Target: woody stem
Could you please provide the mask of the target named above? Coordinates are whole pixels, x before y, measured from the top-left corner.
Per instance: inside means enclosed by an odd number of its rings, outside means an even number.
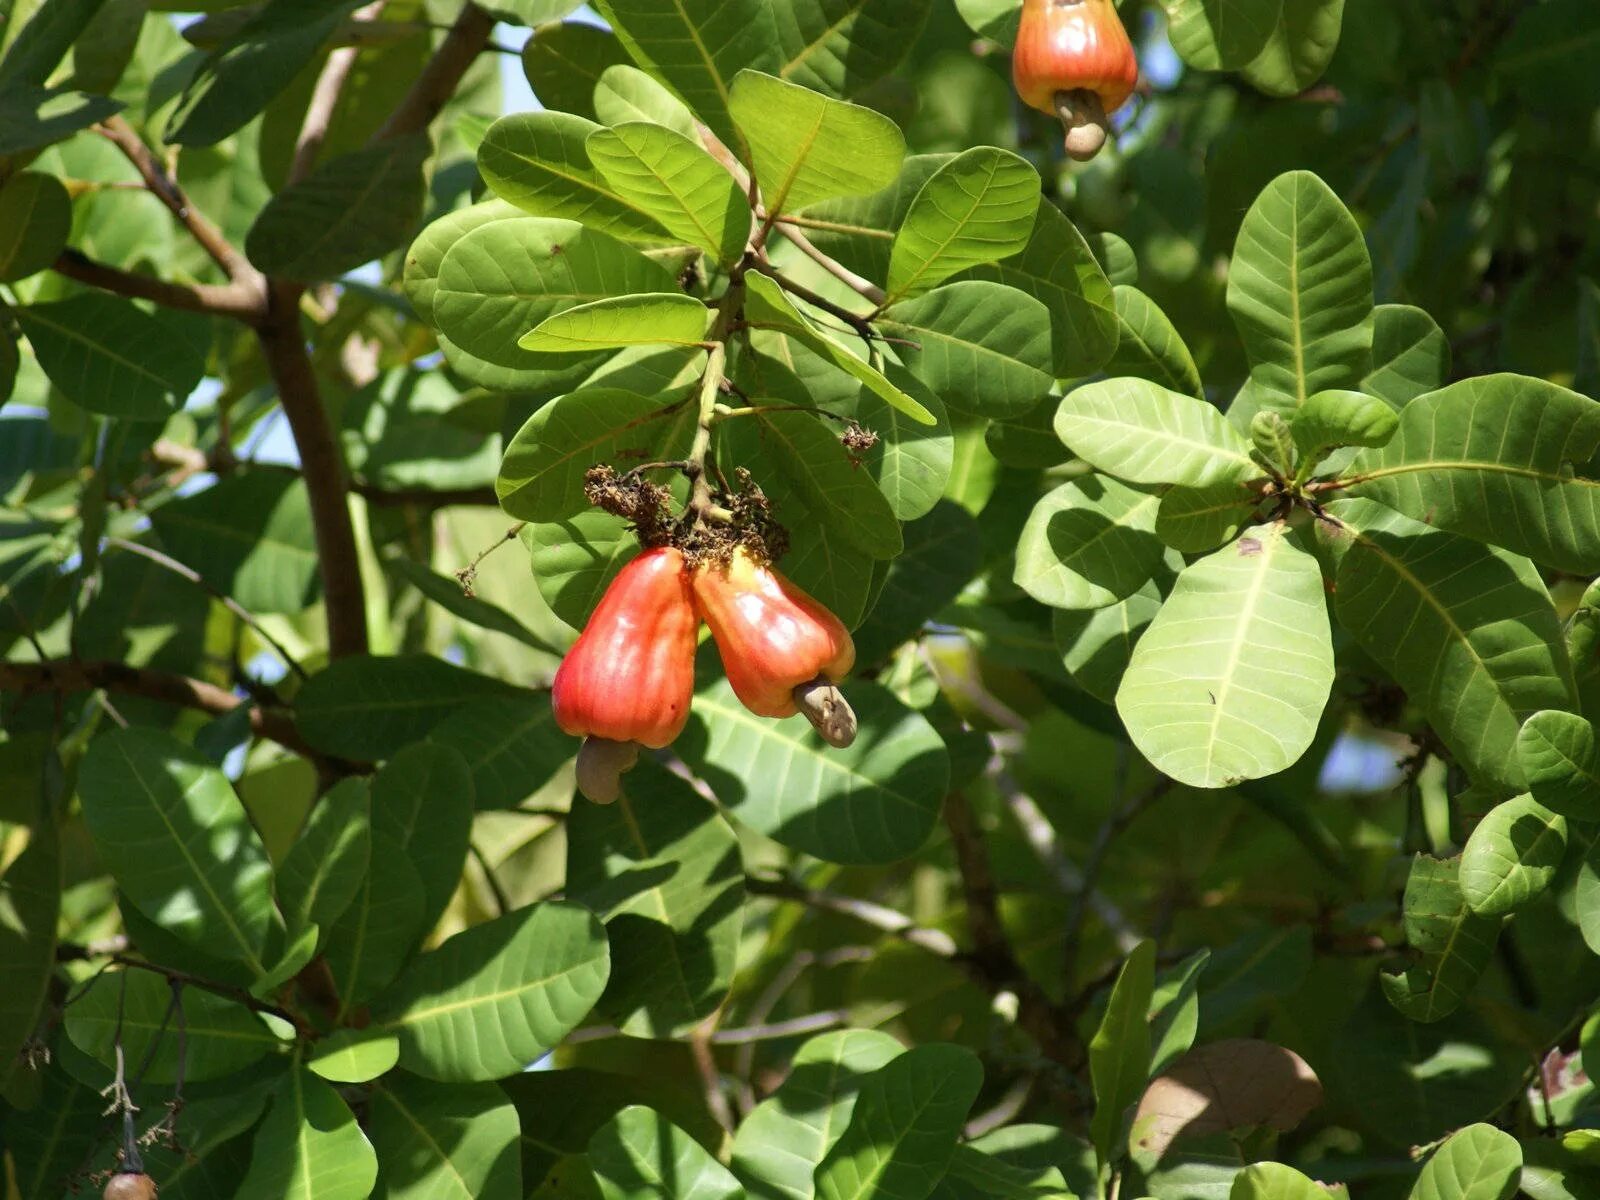
[[[706,468],[717,405],[726,366],[726,343],[720,340],[712,344],[700,390],[696,431],[687,459],[685,474],[693,481],[689,509],[697,522],[716,515],[717,508],[713,500],[711,484]]]

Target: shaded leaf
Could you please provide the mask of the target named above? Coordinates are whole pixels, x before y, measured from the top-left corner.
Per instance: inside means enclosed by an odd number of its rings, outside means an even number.
[[[245,245],[247,255],[258,268],[270,275],[304,281],[333,279],[404,244],[419,219],[424,195],[423,166],[432,149],[424,135],[388,139],[320,162],[306,177],[274,195],[252,224]]]
[[[1203,388],[1198,369],[1188,348],[1164,312],[1144,293],[1129,285],[1118,285],[1113,291],[1117,322],[1116,348],[1103,368],[1108,376],[1131,376],[1146,379],[1172,391],[1203,398]]]
[[[1358,386],[1361,391],[1381,398],[1399,409],[1416,397],[1441,388],[1450,376],[1451,357],[1449,340],[1433,318],[1422,309],[1404,305],[1386,304],[1374,308],[1374,334],[1371,369]]]
[[[490,1083],[442,1084],[401,1074],[381,1082],[370,1095],[366,1128],[379,1160],[380,1180],[376,1196],[399,1200],[522,1200],[524,1195],[518,1147],[521,1126],[517,1111],[501,1089]]]
[[[294,932],[315,924],[325,930],[343,914],[360,890],[371,863],[371,830],[369,789],[365,779],[349,778],[340,781],[323,796],[275,873],[274,891],[288,929]]]
[[[445,908],[459,883],[468,849],[474,805],[472,779],[466,759],[454,749],[436,741],[412,743],[397,752],[371,780],[371,824],[374,843],[404,853],[415,868],[421,897],[420,928],[430,928]],[[386,869],[390,860],[374,860],[380,869]]]
[[[296,1067],[276,1089],[268,1115],[256,1131],[251,1163],[236,1193],[238,1200],[364,1200],[372,1191],[379,1170],[374,1151],[348,1107],[331,1086],[307,1070]]]
[[[637,1105],[625,1108],[593,1134],[588,1146],[588,1159],[605,1200],[737,1200],[745,1194],[737,1181],[705,1148],[653,1110]]]
[[[743,823],[785,845],[836,863],[890,862],[915,852],[931,833],[949,776],[949,759],[942,740],[922,716],[906,708],[877,685],[851,682],[844,690],[859,719],[861,734],[848,750],[828,748],[801,717],[775,722],[754,717],[739,703],[723,680],[695,697],[694,713],[706,732],[700,771],[729,812]],[[752,786],[758,780],[782,780],[780,787]]]
[[[1466,904],[1459,881],[1461,863],[1459,859],[1442,860],[1419,854],[1413,861],[1404,898],[1404,924],[1408,944],[1419,956],[1419,961],[1399,974],[1384,972],[1379,978],[1384,994],[1399,1011],[1413,1021],[1436,1022],[1458,1008],[1487,965],[1501,926],[1501,918],[1476,915]]]
[[[6,1084],[26,1040],[33,1035],[55,965],[57,926],[62,900],[62,865],[58,831],[53,821],[35,823],[25,848],[0,873],[0,1088]]]
[[[552,776],[574,753],[573,742],[556,727],[548,697],[535,692],[512,697],[468,702],[430,732],[430,740],[454,748],[464,756],[471,769],[475,802],[479,810],[514,808]]]
[[[117,113],[123,105],[108,98],[65,88],[45,88],[14,84],[0,89],[0,156],[15,155],[59,141]]]
[[[1137,490],[1106,476],[1089,475],[1055,488],[1036,504],[1023,529],[1016,551],[1015,582],[1041,603],[1065,609],[1093,609],[1107,607],[1134,593],[1146,582],[1161,560],[1163,549],[1155,534],[1159,494]]]
[[[1276,27],[1281,0],[1163,0],[1172,46],[1189,66],[1208,71],[1233,71],[1244,67],[1261,54]]]
[[[1275,27],[1261,53],[1244,68],[1243,77],[1263,91],[1272,96],[1291,96],[1304,90],[1316,81],[1330,62],[1339,43],[1346,0],[1283,0]]]
[[[1579,821],[1600,820],[1600,764],[1597,760],[1594,728],[1588,720],[1573,713],[1559,710],[1547,710],[1534,713],[1525,720],[1515,739],[1515,755],[1534,799],[1542,806]]]
[[[1162,494],[1154,530],[1162,543],[1184,553],[1205,553],[1230,540],[1255,514],[1262,502],[1260,494],[1242,483],[1225,481],[1201,488],[1171,487]]]
[[[894,70],[908,56],[929,16],[930,5],[924,0],[802,0],[773,10],[783,65],[777,72],[781,78],[832,96],[856,95]]]
[[[1089,1130],[1098,1159],[1103,1165],[1120,1159],[1125,1148],[1122,1136],[1127,1109],[1133,1105],[1146,1085],[1152,1052],[1148,1013],[1154,985],[1155,942],[1144,939],[1127,955],[1113,985],[1105,1011],[1087,1051],[1096,1105]]]
[[[1453,1133],[1425,1163],[1411,1193],[1414,1200],[1506,1200],[1516,1192],[1522,1165],[1522,1150],[1515,1138],[1491,1125],[1477,1122]]]
[[[0,188],[0,281],[12,282],[47,269],[66,246],[72,223],[72,204],[66,188],[54,176],[24,170],[12,176]]]
[[[627,61],[627,55],[617,38],[607,30],[581,20],[572,20],[540,28],[524,44],[521,54],[523,71],[533,92],[545,109],[567,112],[590,119],[596,119],[594,93],[606,71]]]

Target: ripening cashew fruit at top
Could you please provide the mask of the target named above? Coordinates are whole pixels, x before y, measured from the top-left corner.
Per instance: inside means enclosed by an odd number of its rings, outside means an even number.
[[[578,788],[591,799],[606,804],[618,798],[621,774],[635,764],[639,747],[663,748],[680,734],[689,716],[694,680],[694,658],[699,620],[693,604],[685,558],[676,547],[650,548],[624,566],[605,592],[582,633],[563,660],[552,684],[552,700],[556,723],[565,733],[586,738],[577,760]]]
[[[853,667],[856,654],[851,636],[834,614],[742,545],[726,561],[703,563],[693,572],[692,585],[696,606],[715,638],[728,681],[744,706],[755,714],[778,719],[802,712],[827,742],[837,747],[849,746],[856,733],[854,716],[835,686]]]
[[[1078,162],[1091,160],[1105,144],[1109,130],[1109,117],[1126,103],[1138,83],[1138,63],[1133,47],[1112,0],[1025,0],[1012,60],[1014,86],[1020,98],[1032,107],[1060,119],[1064,127],[1066,153]]]

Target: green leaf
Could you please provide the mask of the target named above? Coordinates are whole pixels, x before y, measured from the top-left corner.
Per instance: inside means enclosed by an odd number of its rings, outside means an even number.
[[[829,95],[854,96],[893,71],[913,49],[932,8],[925,0],[800,0],[775,13],[780,53],[784,61],[777,74],[784,79]]]
[[[197,751],[166,734],[147,728],[115,729],[93,740],[80,766],[78,784],[85,820],[100,856],[124,896],[167,932],[216,956],[243,963],[259,975],[272,915],[271,868],[264,848],[225,775]]]
[[[399,1051],[398,1039],[391,1035],[371,1035],[364,1030],[347,1028],[336,1031],[316,1044],[306,1064],[308,1069],[320,1077],[336,1083],[365,1083],[377,1079],[392,1069],[398,1061]]]
[[[378,1163],[372,1147],[348,1107],[330,1085],[302,1067],[290,1072],[276,1090],[269,1113],[257,1130],[249,1169],[236,1192],[237,1200],[363,1200],[371,1194],[378,1174]]]
[[[191,147],[212,146],[245,126],[291,83],[307,62],[312,60],[359,0],[339,0],[331,5],[323,0],[271,0],[203,61],[168,122],[167,141]]]
[[[1422,309],[1404,305],[1388,304],[1375,307],[1372,368],[1359,385],[1360,391],[1381,398],[1398,409],[1417,397],[1441,388],[1450,376],[1451,356],[1449,339],[1430,315]]]
[[[1298,1171],[1279,1163],[1259,1162],[1248,1166],[1234,1177],[1228,1200],[1327,1200],[1328,1191]]]
[[[1411,1193],[1412,1200],[1507,1200],[1516,1193],[1523,1162],[1522,1150],[1515,1137],[1489,1124],[1477,1123],[1454,1132],[1425,1163]]]
[[[1549,886],[1564,856],[1567,842],[1567,820],[1541,805],[1527,794],[1499,804],[1476,825],[1463,850],[1460,875],[1461,892],[1468,906],[1481,916],[1501,916],[1524,907]]]
[[[480,811],[513,808],[542,785],[573,753],[572,741],[556,727],[547,695],[526,693],[520,696],[466,703],[429,733],[429,740],[457,749],[471,766],[475,804]]]
[[[949,777],[949,759],[941,740],[926,720],[876,685],[850,682],[845,690],[859,720],[861,735],[848,750],[828,748],[801,717],[778,722],[756,718],[743,708],[724,681],[696,695],[694,711],[706,734],[700,773],[730,813],[746,825],[783,844],[834,863],[889,863],[915,852],[931,834]],[[761,779],[782,779],[783,788],[752,786]]]
[[[509,611],[479,596],[466,594],[458,578],[444,576],[413,560],[397,556],[386,559],[386,565],[430,599],[461,620],[477,627],[507,636],[533,649],[553,653],[555,649],[531,631]]]
[[[588,138],[602,130],[600,125],[569,113],[542,111],[518,113],[501,118],[491,126],[478,149],[478,167],[486,182],[501,197],[536,217],[567,219],[621,239],[649,243],[671,242],[672,237],[656,220],[650,208],[619,192],[592,162],[587,147]]]
[[[163,505],[151,514],[151,523],[166,552],[195,571],[220,594],[230,596],[250,612],[298,614],[317,598],[320,582],[316,542],[306,485],[294,474],[286,471],[252,470],[231,474],[204,490]]]
[[[508,372],[502,390],[539,385],[561,366],[576,368],[579,380],[600,361],[600,355],[552,356],[519,349],[516,340],[551,314],[595,299],[641,292],[669,292],[676,288],[672,276],[663,267],[610,237],[567,220],[531,219],[492,222],[469,232],[450,247],[441,264],[433,299],[435,321],[444,337],[471,355]]]
[[[549,1051],[587,1014],[602,993],[609,973],[609,956],[602,925],[588,910],[563,901],[534,905],[468,929],[414,960],[393,987],[374,1005],[373,1024],[379,1031],[397,1033],[401,1042],[401,1066],[414,1073],[446,1082],[490,1080],[519,1071]]]
[[[54,176],[28,171],[17,173],[0,186],[0,282],[10,282],[22,279],[48,268],[66,246],[72,223],[72,203],[66,188]]]
[[[334,661],[307,681],[295,699],[295,724],[309,743],[326,753],[367,761],[388,758],[410,743],[422,739],[434,727],[471,699],[514,698],[526,693],[500,681],[422,654],[390,657],[352,656]]]
[[[750,235],[752,214],[746,198],[729,172],[688,136],[652,122],[627,122],[591,133],[585,143],[590,162],[620,198],[644,211],[675,238],[705,250],[726,268],[736,264]]]
[[[1001,419],[1033,410],[1048,393],[1053,385],[1050,314],[1043,304],[1026,294],[994,282],[971,280],[948,284],[914,299],[892,305],[874,322],[885,334],[905,340],[895,349],[908,369],[954,410]]]
[[[1298,170],[1278,177],[1261,192],[1241,224],[1229,277],[1227,303],[1250,360],[1252,382],[1265,392],[1266,405],[1282,410],[1295,410],[1320,390],[1356,388],[1372,366],[1373,292],[1371,261],[1358,224],[1330,188],[1313,173]],[[1317,0],[1289,0],[1290,5],[1321,2]]]
[[[869,279],[880,281],[887,277],[894,238],[916,196],[928,179],[955,156],[948,154],[926,154],[907,157],[897,178],[888,186],[868,196],[843,198],[818,204],[801,215],[791,216],[818,248]]]
[[[739,1183],[704,1147],[653,1110],[637,1105],[626,1107],[593,1134],[588,1147],[588,1160],[605,1200],[737,1200],[745,1194]]]
[[[1215,407],[1200,399],[1170,391],[1144,380],[1119,377],[1077,388],[1062,399],[1055,418],[1055,433],[1068,448],[1098,469],[1133,483],[1177,483],[1191,488],[1246,480],[1263,474],[1249,456],[1249,446]]]
[[[1277,411],[1266,409],[1256,413],[1251,421],[1249,430],[1256,460],[1281,476],[1292,478],[1297,459],[1296,448],[1288,423]]]
[[[647,457],[639,461],[686,455],[694,432],[695,413],[688,404],[663,404],[663,398],[608,388],[587,388],[571,393],[536,411],[507,447],[495,488],[503,509],[512,516],[531,521],[549,521],[578,514],[585,510],[584,481],[586,472],[597,463],[610,463],[621,468],[640,453]]]
[[[531,27],[535,27],[564,18],[582,6],[582,0],[490,0],[481,6],[488,12],[502,20]],[[540,31],[538,36],[544,37],[547,31]]]
[[[1148,1014],[1154,986],[1155,942],[1144,939],[1127,956],[1114,983],[1104,1015],[1090,1043],[1088,1055],[1096,1106],[1091,1124],[1091,1139],[1101,1164],[1117,1161],[1125,1149],[1123,1138],[1126,1110],[1139,1100],[1148,1079],[1151,1059],[1151,1041]]]
[[[252,224],[244,247],[252,263],[269,275],[309,282],[335,278],[404,244],[419,219],[424,197],[423,167],[432,150],[426,135],[390,139],[318,163],[309,175],[274,195]]]
[[[361,888],[371,861],[371,831],[369,787],[365,778],[348,778],[340,781],[321,798],[275,874],[275,894],[289,931],[297,931],[315,924],[326,931],[346,910]]]
[[[938,169],[916,195],[894,239],[889,264],[886,305],[928,291],[951,276],[975,267],[998,262],[1022,251],[1032,239],[1040,203],[1038,174],[1031,164],[1012,153],[993,147],[976,147],[961,154]]]
[[[425,902],[421,878],[406,849],[384,833],[373,832],[371,853],[376,869],[367,871],[350,905],[327,931],[323,951],[344,1016],[358,1009],[390,983],[400,971],[427,930],[424,920]]]
[[[412,243],[406,255],[403,270],[403,284],[406,295],[421,320],[434,325],[433,300],[442,261],[450,248],[469,232],[485,224],[524,216],[523,210],[503,200],[492,199],[450,212],[429,223]]]
[[[54,969],[63,880],[59,834],[53,820],[36,822],[24,849],[0,873],[0,1065],[0,1087],[6,1086],[25,1041],[33,1035]]]
[[[945,1175],[932,1193],[932,1200],[1077,1200],[1058,1169],[1052,1166],[1039,1172],[1012,1165],[997,1157],[974,1148],[970,1143],[957,1146]]]
[[[15,307],[11,311],[49,380],[69,401],[92,413],[135,420],[165,420],[191,392],[204,374],[204,359],[171,314],[150,315],[122,297],[87,291],[64,300]]]
[[[745,277],[747,294],[746,315],[751,328],[774,330],[794,338],[807,348],[853,376],[883,401],[924,425],[937,425],[937,418],[926,407],[890,382],[882,373],[848,351],[807,322],[774,281],[759,273],[751,273]]]
[[[1592,841],[1582,859],[1573,889],[1572,902],[1575,917],[1584,943],[1592,952],[1600,954],[1600,839]],[[1585,1058],[1593,1060],[1599,1047],[1594,1046],[1592,1033],[1586,1029],[1585,1042],[1589,1048]]]
[[[1459,1007],[1484,970],[1493,951],[1502,918],[1477,915],[1467,906],[1460,884],[1460,859],[1442,860],[1419,854],[1413,861],[1404,897],[1404,924],[1407,942],[1420,959],[1401,974],[1384,972],[1378,977],[1384,993],[1394,1007],[1411,1020],[1426,1023],[1442,1019]]]
[[[650,344],[695,346],[703,344],[712,315],[703,302],[681,293],[648,293],[597,300],[552,314],[517,341],[523,350],[543,352],[587,352]]]
[[[954,1154],[966,1116],[982,1084],[983,1070],[976,1056],[965,1048],[938,1043],[919,1046],[901,1054],[864,1078],[848,1125],[815,1171],[815,1196],[820,1200],[867,1200],[872,1197],[920,1200],[930,1193]]]
[[[769,72],[780,66],[775,14],[766,0],[721,0],[709,6],[676,0],[597,0],[596,9],[623,42],[635,62],[681,97],[717,136],[737,151],[743,149],[738,126],[731,117],[731,90],[736,76],[743,68]]]
[[[976,521],[961,506],[945,499],[928,515],[905,525],[905,551],[892,562],[876,602],[863,625],[853,633],[858,663],[865,665],[883,661],[900,644],[913,637],[961,592],[982,567],[982,542]]]
[[[850,1029],[820,1035],[807,1041],[795,1054],[783,1083],[744,1119],[733,1138],[732,1161],[755,1200],[814,1200],[814,1172],[850,1122],[863,1082],[904,1050],[901,1044],[887,1034],[876,1030]]]
[[[1064,609],[1098,609],[1117,603],[1142,587],[1156,568],[1164,552],[1155,532],[1160,494],[1133,489],[1107,476],[1087,475],[1054,489],[1036,504],[1023,529],[1016,553],[1014,581],[1041,603]]]
[[[1519,13],[1509,36],[1499,43],[1494,59],[1496,73],[1508,82],[1520,101],[1537,111],[1576,114],[1592,108],[1600,96],[1593,76],[1586,68],[1587,55],[1600,40],[1600,27],[1590,6],[1572,0],[1563,0]]]
[[[598,1009],[632,1036],[667,1038],[692,1027],[723,1003],[733,978],[742,921],[743,869],[736,835],[723,819],[687,785],[656,764],[643,761],[625,776],[623,796],[613,805],[578,805],[569,817],[566,898],[584,905],[605,921],[615,963]]]
[[[1154,530],[1162,543],[1184,553],[1205,553],[1232,539],[1242,526],[1249,521],[1261,502],[1260,494],[1237,482],[1222,482],[1202,488],[1171,487],[1161,497]]]
[[[1548,809],[1579,821],[1600,820],[1600,763],[1597,759],[1595,731],[1590,721],[1572,712],[1548,710],[1532,713],[1523,723],[1515,738],[1515,755],[1534,799]]]
[[[1162,772],[1189,786],[1216,788],[1274,774],[1294,764],[1311,744],[1334,678],[1333,654],[1321,573],[1314,559],[1291,543],[1286,528],[1268,525],[1184,569],[1171,595],[1136,648],[1117,695],[1117,707],[1137,748]]]
[[[1198,369],[1187,346],[1163,311],[1146,295],[1134,287],[1122,285],[1113,289],[1118,331],[1115,351],[1103,367],[1108,376],[1131,376],[1146,379],[1172,391],[1203,398],[1204,392]]]
[[[596,118],[594,102],[595,90],[606,71],[627,61],[626,51],[613,33],[581,20],[545,25],[536,30],[523,46],[521,60],[524,74],[536,97],[545,109],[571,113],[589,119]]]
[[[692,140],[697,138],[694,116],[676,96],[650,75],[630,65],[624,64],[606,68],[595,87],[594,102],[596,115],[601,123],[612,126],[628,123],[649,123],[663,126]]]
[[[11,42],[0,65],[0,88],[15,84],[42,85],[48,80],[73,44],[83,34],[106,0],[57,0],[39,6]],[[5,33],[5,21],[0,20],[0,34]],[[8,18],[11,14],[8,3],[3,11]]]
[[[1046,305],[1052,323],[1053,373],[1056,377],[1082,377],[1099,370],[1119,343],[1119,313],[1111,283],[1082,234],[1054,204],[1041,199],[1030,238],[1022,251],[998,262],[973,268],[966,277],[993,280],[1027,293]],[[926,156],[907,163],[923,163],[935,156]]]
[[[172,1006],[172,989],[165,978],[154,972],[132,968],[99,975],[66,1011],[66,1033],[76,1047],[110,1069],[116,1064],[118,1036],[127,1063],[149,1063],[144,1078],[152,1083],[171,1084],[178,1076],[178,1018]],[[194,1084],[228,1076],[285,1047],[258,1015],[239,1004],[199,988],[183,989],[183,1080]]]
[[[1337,569],[1334,599],[1339,622],[1388,670],[1426,714],[1435,731],[1474,778],[1515,792],[1525,787],[1516,751],[1519,726],[1527,715],[1544,708],[1571,708],[1574,689],[1550,598],[1529,562],[1426,526],[1367,502],[1339,501],[1328,508],[1353,538]]]
[[[1009,50],[1013,47],[1018,29],[1021,11],[1021,6],[1017,0],[955,0],[956,9],[972,31],[982,37],[989,38]]]
[[[1150,1072],[1153,1077],[1192,1049],[1199,1025],[1199,980],[1211,957],[1211,952],[1203,947],[1174,966],[1157,972],[1150,1003],[1150,1018],[1152,1049]]]
[[[518,1145],[522,1130],[517,1111],[500,1088],[490,1083],[443,1084],[399,1074],[374,1087],[368,1105],[367,1131],[377,1154],[381,1176],[380,1196],[392,1200],[524,1200]]]
[[[896,124],[872,109],[836,100],[799,85],[747,68],[735,77],[729,101],[729,113],[750,147],[754,174],[769,218],[824,201],[876,192],[894,181],[905,157],[905,141]]]
[[[1359,392],[1332,390],[1313,394],[1293,416],[1292,429],[1295,445],[1308,460],[1319,461],[1331,450],[1346,446],[1383,447],[1396,431],[1400,421],[1393,408],[1382,400]]]
[[[554,613],[575,630],[581,630],[617,572],[640,551],[637,537],[620,518],[593,509],[559,522],[529,524],[521,536],[529,551],[531,572],[541,595]]]
[[[1600,403],[1556,385],[1523,376],[1501,374],[1463,380],[1410,402],[1401,414],[1399,432],[1381,449],[1362,452],[1350,469],[1351,494],[1365,496],[1444,529],[1488,541],[1563,570],[1591,574],[1600,569],[1600,481],[1573,474],[1574,465],[1584,470],[1600,444]]]
[[[1260,54],[1244,68],[1243,75],[1252,84],[1269,95],[1287,97],[1302,92],[1316,82],[1333,57],[1339,43],[1346,0],[1284,0],[1277,16],[1277,23]]]
[[[1080,688],[1107,705],[1112,704],[1135,647],[1163,604],[1163,586],[1153,579],[1119,603],[1096,610],[1056,610],[1053,616],[1053,637],[1066,671]],[[1161,568],[1169,589],[1177,570],[1170,561]]]
[[[460,881],[468,849],[474,805],[471,774],[466,759],[452,747],[431,741],[408,745],[395,754],[373,778],[371,788],[371,824],[374,843],[402,851],[416,869],[422,897],[421,928],[430,928],[442,913]]]
[[[59,141],[117,113],[123,105],[110,99],[63,88],[48,89],[21,85],[0,88],[0,156],[16,155]]]
[[[833,430],[809,413],[768,411],[751,418],[761,446],[806,501],[816,519],[877,560],[893,558],[903,550],[902,532],[888,501],[871,476],[854,464]]]
[[[1168,34],[1174,48],[1185,62],[1198,70],[1233,71],[1246,66],[1260,55],[1275,31],[1282,0],[1162,0],[1168,21]]]

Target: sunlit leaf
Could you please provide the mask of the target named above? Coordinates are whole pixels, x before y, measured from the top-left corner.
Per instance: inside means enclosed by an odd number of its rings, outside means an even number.
[[[1523,908],[1550,885],[1563,858],[1567,842],[1567,820],[1545,808],[1527,794],[1496,805],[1474,829],[1463,850],[1460,877],[1461,892],[1469,907],[1479,915],[1498,916]]]
[[[239,1183],[237,1200],[363,1200],[371,1193],[379,1170],[374,1151],[352,1113],[332,1086],[307,1070],[296,1067],[279,1083],[267,1116],[256,1131],[249,1171]]]
[[[1192,488],[1259,477],[1263,473],[1250,457],[1248,444],[1231,426],[1221,412],[1203,400],[1167,390],[1154,383],[1134,378],[1117,378],[1077,388],[1062,399],[1054,419],[1057,436],[1072,452],[1102,471],[1134,483],[1176,483]]]
[[[1415,1021],[1432,1022],[1444,1018],[1460,1006],[1485,969],[1499,933],[1502,919],[1476,914],[1467,905],[1460,883],[1460,859],[1442,860],[1419,854],[1413,861],[1404,897],[1404,920],[1407,943],[1420,958],[1402,973],[1383,973],[1379,978],[1385,995],[1402,1014]]]
[[[751,212],[746,198],[729,172],[688,136],[650,122],[626,122],[592,132],[585,143],[590,161],[618,196],[645,211],[670,234],[713,255],[724,267],[736,263],[751,232]]]
[[[370,1094],[366,1129],[377,1155],[382,1181],[382,1195],[393,1200],[524,1200],[517,1143],[522,1130],[517,1111],[501,1090],[491,1083],[443,1084],[400,1073],[381,1082]]]
[[[1522,1150],[1514,1137],[1490,1124],[1478,1123],[1456,1131],[1428,1159],[1411,1193],[1413,1200],[1506,1200],[1516,1192],[1522,1164]]]
[[[1055,488],[1036,504],[1022,532],[1016,551],[1015,582],[1041,603],[1064,609],[1098,609],[1121,601],[1145,584],[1161,559],[1164,548],[1155,536],[1159,493],[1136,490],[1108,476],[1088,475]]]
[[[695,1140],[654,1111],[642,1106],[629,1106],[596,1131],[588,1144],[588,1159],[605,1200],[737,1200],[745,1194],[737,1179]]]

